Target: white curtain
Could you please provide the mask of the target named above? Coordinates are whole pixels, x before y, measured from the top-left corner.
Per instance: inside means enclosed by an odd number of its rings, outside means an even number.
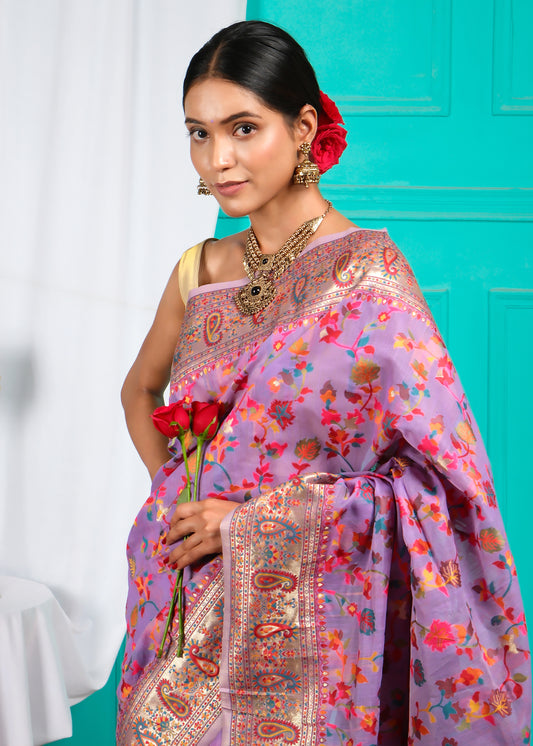
[[[105,684],[124,632],[123,613],[126,585],[125,541],[133,518],[146,497],[150,482],[128,438],[119,401],[120,386],[147,330],[166,280],[182,250],[213,233],[217,210],[214,200],[196,196],[197,177],[190,165],[181,104],[181,83],[188,59],[216,30],[244,16],[245,0],[204,0],[201,5],[174,0],[0,0],[0,488],[0,574],[35,580],[49,586],[67,616],[80,663],[66,693],[74,700]]]

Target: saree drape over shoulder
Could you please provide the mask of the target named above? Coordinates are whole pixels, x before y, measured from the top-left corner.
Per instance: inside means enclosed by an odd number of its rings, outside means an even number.
[[[257,317],[241,317],[234,303],[235,291],[247,281],[204,286],[191,292],[172,370],[171,400],[223,401],[227,414],[217,435],[207,446],[200,480],[200,498],[216,497],[240,503],[222,524],[224,552],[186,574],[186,644],[183,658],[175,657],[176,634],[162,659],[157,658],[174,582],[162,544],[177,497],[185,484],[184,460],[176,454],[161,470],[128,538],[130,585],[127,609],[128,638],[119,697],[118,743],[160,746],[224,744],[234,746],[329,745],[515,746],[529,742],[530,674],[526,628],[515,568],[498,512],[487,455],[456,373],[407,263],[385,231],[353,230],[313,242],[279,281],[277,299]]]

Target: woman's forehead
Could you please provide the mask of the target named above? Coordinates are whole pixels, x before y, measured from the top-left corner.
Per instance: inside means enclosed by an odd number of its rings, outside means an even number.
[[[263,118],[267,112],[273,113],[271,109],[268,109],[259,97],[251,91],[233,82],[219,78],[208,78],[195,83],[189,90],[184,101],[184,108],[186,121],[215,121],[220,122],[241,112]]]

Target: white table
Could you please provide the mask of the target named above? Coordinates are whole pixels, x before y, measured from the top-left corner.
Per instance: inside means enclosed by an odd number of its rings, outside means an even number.
[[[70,621],[46,585],[9,576],[0,576],[0,746],[35,746],[72,735],[72,727],[68,695],[79,665],[79,655],[76,651]]]

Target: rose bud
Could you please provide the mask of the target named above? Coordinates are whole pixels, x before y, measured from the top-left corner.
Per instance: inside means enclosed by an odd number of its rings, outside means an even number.
[[[185,405],[183,399],[170,405],[157,408],[151,415],[154,426],[164,435],[169,438],[182,437],[190,428],[190,415]]]
[[[194,435],[199,438],[208,439],[213,438],[217,431],[223,408],[221,404],[214,402],[200,402],[194,401],[191,406],[191,428]]]

